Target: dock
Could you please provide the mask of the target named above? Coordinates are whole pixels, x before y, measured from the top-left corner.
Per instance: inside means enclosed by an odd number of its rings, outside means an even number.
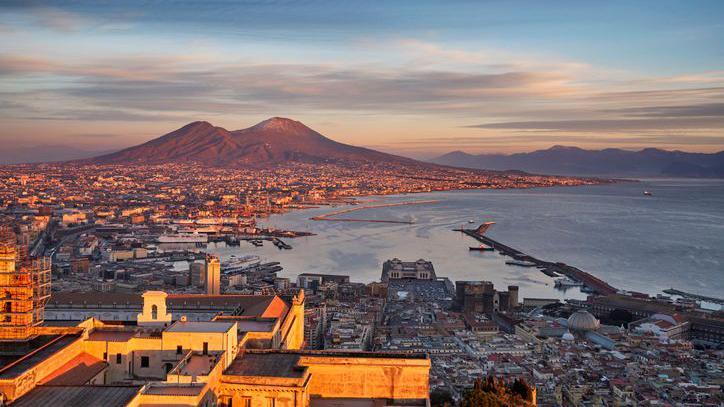
[[[543,273],[551,277],[565,276],[575,281],[579,281],[589,288],[602,295],[615,294],[618,290],[604,281],[582,270],[564,263],[556,262],[558,263],[550,262],[536,258],[516,249],[499,242],[477,231],[481,229],[467,229],[461,228],[454,230],[465,234],[477,240],[483,244],[491,247],[503,255],[508,256],[518,261],[534,263],[536,267],[540,268]]]
[[[423,201],[413,201],[393,203],[370,205],[352,208],[349,208],[328,213],[310,218],[310,220],[319,221],[353,222],[389,223],[396,224],[414,224],[414,221],[391,220],[375,219],[349,218],[337,218],[336,216],[365,209],[371,209],[387,207],[391,207],[411,205],[427,204],[431,204],[439,202],[438,200],[425,200]]]
[[[672,295],[676,295],[681,297],[686,298],[707,302],[720,305],[724,305],[724,299],[713,297],[706,296],[690,293],[672,288],[663,290],[664,293]]]

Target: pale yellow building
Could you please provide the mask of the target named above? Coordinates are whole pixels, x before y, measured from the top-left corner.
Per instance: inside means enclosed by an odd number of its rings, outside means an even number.
[[[423,354],[348,353],[304,350],[304,291],[291,298],[260,296],[257,305],[253,296],[174,296],[159,292],[146,292],[142,297],[142,311],[136,314],[136,323],[89,318],[73,327],[40,327],[40,335],[28,347],[28,354],[18,356],[0,368],[0,390],[4,399],[13,405],[142,406],[165,405],[190,406],[217,405],[250,407],[375,405],[428,405],[430,360]],[[177,317],[170,314],[167,301],[183,301],[188,307],[211,299],[225,308],[235,299],[245,308],[255,309],[253,316],[239,308],[234,312],[223,312],[208,321],[190,321],[182,315]]]

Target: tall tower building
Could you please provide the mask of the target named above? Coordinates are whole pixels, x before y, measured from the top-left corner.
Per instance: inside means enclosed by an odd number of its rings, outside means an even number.
[[[220,262],[218,258],[214,256],[208,255],[206,257],[205,269],[206,273],[206,290],[208,295],[221,295],[220,282]]]
[[[50,296],[51,272],[51,264],[49,258],[37,258],[29,259],[19,247],[14,233],[9,227],[0,227],[0,341],[11,341],[28,340],[35,336],[35,327],[43,323],[45,306]]]

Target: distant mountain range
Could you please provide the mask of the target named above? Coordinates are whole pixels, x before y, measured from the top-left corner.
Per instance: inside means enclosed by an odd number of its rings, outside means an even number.
[[[230,131],[203,121],[194,122],[172,132],[142,144],[116,152],[85,160],[79,161],[84,163],[105,164],[136,163],[196,163],[204,165],[226,167],[249,166],[261,166],[293,162],[316,163],[335,163],[349,165],[362,162],[395,163],[410,165],[430,166],[430,164],[365,148],[352,146],[334,141],[309,128],[300,122],[284,118],[275,117],[264,121],[246,129]]]
[[[4,145],[0,152],[0,165],[9,164],[34,163],[51,162],[73,160],[91,157],[109,152],[107,150],[101,151],[90,151],[78,149],[69,146],[57,145],[18,146]]]
[[[518,170],[535,173],[558,175],[621,177],[677,177],[724,178],[724,151],[712,154],[671,151],[649,148],[638,151],[629,151],[620,149],[586,150],[577,147],[555,146],[549,149],[508,155],[496,154],[487,154],[473,155],[458,150],[430,160],[438,164],[460,167],[495,170]]]

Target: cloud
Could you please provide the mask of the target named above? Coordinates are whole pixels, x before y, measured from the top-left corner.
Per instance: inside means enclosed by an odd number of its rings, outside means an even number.
[[[660,117],[700,117],[704,116],[715,117],[724,117],[724,103],[709,103],[705,104],[700,104],[685,106],[659,106],[639,107],[624,109],[615,109],[607,110],[607,112],[612,112],[621,113],[627,116]]]
[[[90,23],[87,19],[76,14],[55,8],[50,8],[42,7],[33,10],[33,14],[36,18],[36,22],[39,26],[63,33],[68,33],[77,31]]]
[[[719,129],[724,127],[724,117],[686,118],[679,118],[672,117],[668,118],[636,119],[601,119],[579,120],[536,121],[502,122],[473,125],[465,127],[488,129],[542,130],[568,132],[572,131],[583,132],[601,132],[661,129]]]

